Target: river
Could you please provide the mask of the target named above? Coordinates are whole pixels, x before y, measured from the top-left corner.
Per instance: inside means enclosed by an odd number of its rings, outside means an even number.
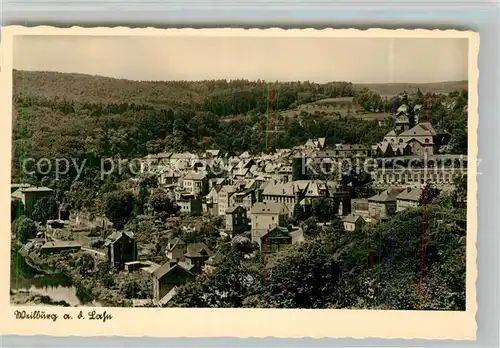
[[[12,257],[11,262],[11,277],[10,282],[11,290],[19,292],[28,292],[32,294],[48,296],[53,301],[63,301],[72,306],[101,306],[98,302],[94,301],[83,291],[74,286],[69,278],[64,275],[58,274],[46,274],[35,269],[27,264],[24,258],[19,253],[16,257]]]

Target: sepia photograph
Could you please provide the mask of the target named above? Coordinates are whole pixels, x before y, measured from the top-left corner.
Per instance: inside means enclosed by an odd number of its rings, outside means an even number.
[[[84,29],[77,35],[13,35],[11,72],[12,92],[12,124],[10,156],[10,304],[17,319],[50,319],[52,307],[76,307],[104,322],[107,318],[101,307],[167,310],[174,308],[279,309],[463,312],[475,304],[475,292],[469,297],[469,272],[475,272],[475,242],[476,196],[472,197],[474,225],[470,225],[470,189],[476,187],[476,141],[477,105],[469,102],[476,97],[477,80],[471,80],[471,64],[477,64],[470,35],[435,36],[383,35],[189,35],[86,35]]]

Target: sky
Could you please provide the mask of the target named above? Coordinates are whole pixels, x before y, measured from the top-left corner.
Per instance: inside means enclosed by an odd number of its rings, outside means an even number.
[[[349,81],[355,83],[418,83],[468,80],[468,39],[456,39],[434,38],[430,39],[408,38],[401,39],[379,38],[306,38],[218,37],[149,37],[85,36],[18,36],[14,44],[14,68],[20,70],[52,71],[98,75],[135,80],[180,80],[241,79],[275,81],[313,81],[319,83],[334,81]]]

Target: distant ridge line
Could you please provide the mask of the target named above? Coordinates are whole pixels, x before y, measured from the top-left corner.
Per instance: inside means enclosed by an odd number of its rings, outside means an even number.
[[[170,82],[194,82],[192,83],[210,81],[232,81],[245,80],[251,82],[259,81],[243,78],[227,79],[226,78],[214,79],[192,80],[139,80],[127,78],[101,75],[75,72],[62,72],[38,70],[25,70],[13,69],[13,73],[44,74],[52,74],[69,76],[72,75],[74,76],[89,77],[135,82],[153,83]],[[330,83],[347,82],[355,86],[367,87],[372,86],[414,86],[440,85],[445,84],[464,84],[468,83],[468,80],[457,80],[433,82],[409,82],[365,83],[357,83],[341,80],[333,80],[326,82],[322,82],[308,81],[320,85],[325,85]],[[270,83],[279,82],[283,83],[300,82],[306,82],[309,80],[284,81],[286,80],[270,80],[260,79],[260,81]]]

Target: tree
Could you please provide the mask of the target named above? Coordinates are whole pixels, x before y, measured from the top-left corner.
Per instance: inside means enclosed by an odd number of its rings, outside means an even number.
[[[85,253],[80,256],[76,262],[76,266],[80,275],[86,277],[93,273],[96,264],[94,259],[90,254],[86,253]]]
[[[147,299],[152,297],[152,290],[151,279],[144,275],[138,274],[128,274],[125,280],[121,284],[120,291],[123,296],[127,299]]]
[[[32,216],[33,220],[43,223],[45,223],[47,220],[56,218],[58,213],[58,205],[53,197],[43,197],[36,201],[33,208]]]
[[[12,199],[11,202],[11,223],[19,217],[23,215],[24,215],[24,205],[22,201],[18,199]]]
[[[463,175],[459,174],[455,176],[454,175],[453,181],[454,189],[452,194],[453,202],[454,203],[456,207],[465,207],[467,202],[467,175]]]
[[[164,190],[160,189],[155,191],[151,197],[149,202],[153,208],[156,213],[165,212],[169,214],[175,214],[178,210],[177,205],[176,207],[170,197],[169,193]]]
[[[333,253],[325,244],[318,241],[307,241],[300,245],[296,245],[277,253],[266,262],[263,272],[266,276],[266,281],[261,284],[260,292],[261,296],[255,305],[269,308],[327,308],[337,292],[337,285],[340,273],[340,269],[334,259]]]
[[[140,181],[140,187],[145,187],[149,189],[158,187],[158,180],[156,176],[154,175],[148,175]]]
[[[306,211],[305,208],[300,205],[300,203],[296,203],[294,207],[293,216],[295,220],[299,221],[303,221],[307,219],[311,216],[310,211]]]
[[[110,220],[117,229],[122,229],[131,216],[133,211],[133,208],[135,201],[133,193],[129,191],[119,190],[121,191],[115,191],[105,194],[104,201],[104,205],[105,213],[106,217]]]
[[[313,200],[312,206],[313,214],[319,222],[327,222],[333,219],[337,215],[338,209],[338,202],[331,198],[321,198]]]
[[[29,239],[36,237],[37,231],[37,227],[36,223],[32,220],[24,216],[21,216],[11,224],[11,231],[14,238],[24,243]]]
[[[423,188],[422,193],[420,199],[420,204],[422,205],[426,205],[434,202],[440,192],[439,188],[438,190],[433,184],[427,183],[425,187]]]

